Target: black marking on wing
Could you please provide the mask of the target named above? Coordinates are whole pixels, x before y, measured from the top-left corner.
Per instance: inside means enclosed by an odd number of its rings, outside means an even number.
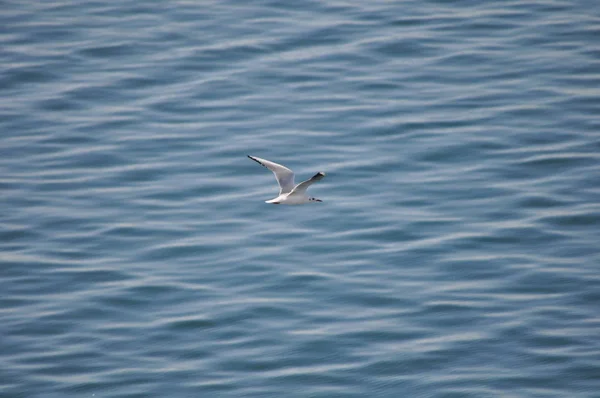
[[[313,177],[312,176],[310,180],[319,180],[326,176],[325,175],[323,172],[320,172],[316,173]]]
[[[266,168],[268,167],[266,166],[262,163],[253,157],[249,155],[247,155],[248,157],[249,158],[253,160],[261,165]]]

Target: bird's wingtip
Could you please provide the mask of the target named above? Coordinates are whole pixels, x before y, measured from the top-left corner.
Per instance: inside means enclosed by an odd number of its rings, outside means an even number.
[[[248,155],[247,154],[248,158],[249,158],[254,161],[266,167],[263,163],[256,158],[252,156]]]

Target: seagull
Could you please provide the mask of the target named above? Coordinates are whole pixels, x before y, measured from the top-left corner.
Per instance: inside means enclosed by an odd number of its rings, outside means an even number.
[[[275,198],[264,202],[267,203],[292,205],[303,204],[313,202],[322,202],[322,200],[310,197],[306,194],[306,191],[309,186],[315,182],[320,180],[325,177],[325,173],[319,172],[309,179],[296,185],[294,183],[294,175],[293,171],[282,165],[260,158],[248,155],[249,158],[253,160],[272,171],[274,173],[280,188],[279,195]]]

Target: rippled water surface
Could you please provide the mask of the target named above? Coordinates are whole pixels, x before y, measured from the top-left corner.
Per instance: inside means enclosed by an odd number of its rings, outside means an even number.
[[[593,1],[237,1],[8,1],[0,14],[0,292],[0,397],[600,397],[600,7]],[[328,176],[308,191],[324,202],[302,206],[276,206],[263,203],[278,193],[272,174],[247,158],[249,154],[280,162],[297,171],[299,182],[321,170]]]

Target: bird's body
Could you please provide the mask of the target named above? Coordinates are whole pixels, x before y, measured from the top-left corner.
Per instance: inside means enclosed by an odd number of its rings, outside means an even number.
[[[272,171],[274,173],[280,188],[279,195],[275,198],[267,201],[265,203],[295,205],[313,202],[322,202],[321,200],[308,196],[306,193],[307,188],[313,183],[322,179],[326,174],[322,172],[319,172],[310,179],[296,185],[294,183],[294,173],[286,167],[270,161],[248,155],[249,158],[253,160]]]

